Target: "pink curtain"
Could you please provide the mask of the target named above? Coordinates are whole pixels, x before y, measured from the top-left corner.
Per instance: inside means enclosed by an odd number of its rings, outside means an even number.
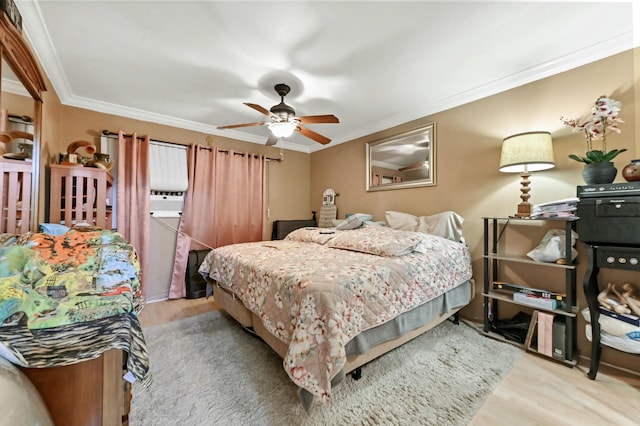
[[[217,178],[215,190],[216,196],[213,219],[216,230],[215,247],[241,242],[260,241],[262,237],[265,202],[264,196],[265,157],[247,153],[239,153],[232,150],[228,150],[220,153],[218,157],[216,173]]]
[[[150,140],[149,136],[138,137],[135,133],[130,136],[119,130],[118,135],[118,154],[116,208],[117,209],[116,222],[117,231],[135,248],[138,254],[141,266],[141,288],[145,295],[145,278],[148,270],[149,258],[150,206],[149,152]]]
[[[186,297],[185,274],[189,250],[207,248],[213,248],[228,244],[261,240],[262,236],[264,204],[265,158],[248,153],[237,153],[231,150],[208,149],[197,145],[191,145],[188,150],[189,187],[188,187],[178,232],[174,265],[169,294],[170,299]]]

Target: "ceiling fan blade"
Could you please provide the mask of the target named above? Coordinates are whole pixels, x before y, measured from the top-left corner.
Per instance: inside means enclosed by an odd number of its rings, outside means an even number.
[[[11,135],[12,139],[17,139],[22,138],[30,140],[33,140],[34,137],[33,134],[21,131],[15,130],[10,130],[8,133]]]
[[[228,129],[244,127],[258,126],[268,124],[268,122],[255,122],[253,123],[248,123],[231,125],[223,126],[218,126],[217,129]]]
[[[339,119],[335,116],[331,114],[326,115],[322,115],[308,116],[296,117],[296,119],[300,121],[300,123],[306,124],[323,123],[339,123]]]
[[[424,161],[418,161],[420,162],[413,163],[407,166],[399,168],[398,171],[402,172],[405,171],[412,170],[424,167],[426,167],[426,162]]]
[[[274,135],[270,132],[267,140],[265,145],[267,146],[271,146],[276,145],[279,139],[279,138]]]
[[[322,145],[327,144],[331,142],[331,139],[328,138],[313,131],[309,129],[304,127],[298,126],[295,130],[299,132],[303,135],[319,143],[324,144]]]
[[[263,114],[271,117],[272,115],[272,113],[270,111],[263,107],[259,105],[251,103],[244,103],[244,104],[257,111]]]

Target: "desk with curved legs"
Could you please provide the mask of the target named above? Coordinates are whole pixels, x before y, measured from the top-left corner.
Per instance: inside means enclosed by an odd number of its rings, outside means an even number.
[[[597,374],[599,366],[602,348],[600,337],[600,327],[599,320],[600,314],[599,307],[599,303],[597,299],[599,293],[598,276],[600,268],[605,268],[620,269],[640,272],[640,247],[630,246],[594,245],[588,245],[588,265],[584,280],[584,291],[590,314],[592,334],[592,348],[590,369],[588,375],[590,379],[594,380]]]

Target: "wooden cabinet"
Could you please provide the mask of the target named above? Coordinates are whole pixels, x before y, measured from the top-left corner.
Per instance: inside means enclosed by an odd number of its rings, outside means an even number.
[[[107,205],[108,190],[112,183],[112,178],[106,169],[77,166],[57,165],[50,165],[49,223],[62,223],[70,227],[80,223],[85,223],[105,229],[111,229],[111,209]]]
[[[500,240],[509,227],[516,227],[525,232],[524,225],[545,222],[565,231],[565,236],[570,236],[577,222],[577,218],[539,219],[497,218],[484,218],[484,287],[483,291],[484,307],[484,333],[492,337],[503,338],[492,330],[492,325],[501,318],[499,314],[500,303],[516,305],[527,310],[548,313],[564,321],[564,353],[560,359],[552,358],[574,367],[577,362],[577,316],[578,308],[576,290],[576,267],[572,258],[572,238],[565,238],[564,256],[561,262],[551,263],[535,261],[519,253],[512,253],[500,248]],[[523,294],[552,294],[548,282],[546,286],[539,282],[537,286],[531,284],[535,279],[536,271],[527,277],[527,282],[513,283],[522,289],[509,293],[494,290],[494,283],[498,284],[505,279],[500,276],[506,265],[514,269],[519,265],[525,265],[547,269],[557,282],[557,286],[562,288],[564,301],[556,308],[546,308],[532,305],[531,302],[520,302],[513,296],[517,293]],[[525,341],[522,345],[528,352],[541,353]],[[537,326],[536,315],[532,315],[530,328]]]
[[[128,419],[130,404],[130,384],[123,380],[124,351],[118,350],[109,350],[96,359],[81,362],[67,366],[43,368],[21,368],[22,372],[26,375],[40,393],[55,424],[69,426],[111,426],[128,424]]]

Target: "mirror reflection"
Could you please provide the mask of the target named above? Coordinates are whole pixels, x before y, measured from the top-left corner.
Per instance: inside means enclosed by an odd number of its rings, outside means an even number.
[[[367,144],[366,150],[367,158],[367,191],[374,191],[406,188],[435,185],[435,123],[431,123],[426,126],[376,141]]]
[[[18,199],[19,209],[25,204],[24,214],[19,213],[15,223],[16,229],[21,231],[28,230],[31,224],[31,218],[36,216],[37,202],[37,181],[31,177],[38,174],[33,172],[34,140],[35,129],[34,125],[35,107],[35,101],[7,62],[3,58],[1,63],[0,112],[0,155],[2,159],[10,162],[7,167],[13,162],[17,165],[9,169],[18,172],[18,188],[6,188],[6,190],[17,191],[21,195],[11,194]],[[24,192],[22,188],[25,184],[31,187],[30,191]],[[23,200],[22,195],[30,194],[29,200]],[[21,169],[28,170],[28,173],[19,173]],[[7,231],[12,230],[10,225],[6,224]]]
[[[33,137],[34,133],[33,114],[34,102],[30,95],[24,86],[15,75],[8,64],[3,59],[2,64],[2,77],[1,88],[2,92],[0,104],[0,133],[4,132],[6,135],[4,139],[0,139],[6,146],[0,146],[0,152],[4,149],[3,158],[22,159],[32,159],[33,151]]]

